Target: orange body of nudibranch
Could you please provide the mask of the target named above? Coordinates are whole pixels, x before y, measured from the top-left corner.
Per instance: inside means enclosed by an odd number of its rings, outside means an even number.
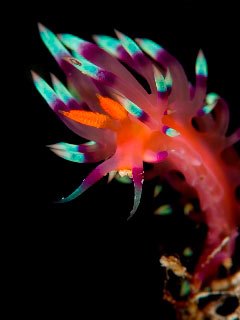
[[[161,140],[160,136],[164,135],[159,132],[151,130],[150,128],[132,116],[128,114],[124,107],[118,102],[108,97],[104,97],[100,95],[97,95],[99,102],[99,104],[106,114],[100,114],[100,113],[82,110],[60,111],[63,115],[79,123],[98,128],[112,130],[112,134],[115,135],[116,143],[116,153],[119,159],[116,169],[118,171],[128,170],[131,171],[136,159],[147,161],[154,161],[154,153],[151,149],[155,140],[155,148],[157,151],[160,147],[159,143]],[[165,157],[168,154],[162,153]]]

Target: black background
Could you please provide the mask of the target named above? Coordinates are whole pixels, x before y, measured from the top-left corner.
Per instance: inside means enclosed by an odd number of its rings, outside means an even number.
[[[15,30],[16,43],[24,71],[24,81],[18,84],[21,89],[18,122],[19,128],[14,139],[14,143],[20,155],[18,160],[20,177],[14,180],[14,193],[9,204],[21,209],[13,210],[11,217],[12,227],[14,231],[14,266],[13,273],[16,280],[13,290],[19,303],[16,307],[19,313],[32,318],[62,316],[67,319],[101,317],[131,317],[135,319],[142,314],[148,319],[174,319],[173,314],[161,298],[164,274],[159,264],[159,253],[181,253],[185,246],[190,244],[198,250],[201,246],[204,232],[195,230],[194,224],[175,211],[171,217],[155,218],[152,213],[158,202],[152,199],[154,183],[146,182],[144,186],[143,198],[139,210],[131,221],[126,221],[133,199],[132,186],[120,185],[115,181],[108,185],[104,179],[72,203],[57,205],[52,202],[73,191],[94,165],[80,165],[68,162],[55,156],[44,146],[61,141],[78,144],[78,138],[60,123],[44,101],[36,91],[31,81],[30,70],[34,70],[49,81],[49,71],[55,74],[64,81],[64,76],[40,39],[37,28],[37,22],[41,22],[56,33],[71,33],[90,41],[92,34],[104,34],[113,35],[114,28],[132,37],[148,37],[157,42],[170,51],[182,63],[190,80],[194,79],[195,58],[201,47],[207,58],[209,69],[209,91],[216,91],[228,101],[231,109],[231,131],[239,125],[239,22],[235,16],[236,6],[234,1],[223,4],[212,1],[166,1],[134,3],[114,2],[66,2],[55,4],[49,1],[24,4],[16,8],[18,20]],[[167,188],[159,202],[165,203],[179,196]],[[191,269],[196,257],[191,261],[186,261]]]

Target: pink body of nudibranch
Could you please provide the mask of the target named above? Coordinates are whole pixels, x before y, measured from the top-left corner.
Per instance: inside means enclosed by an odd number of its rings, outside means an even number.
[[[102,161],[70,196],[59,201],[62,202],[71,201],[108,173],[112,176],[117,173],[133,179],[135,189],[134,204],[131,215],[136,211],[140,201],[144,177],[143,162],[153,163],[155,168],[146,175],[150,178],[157,174],[163,176],[177,189],[186,195],[194,190],[198,194],[202,212],[202,218],[208,227],[208,234],[203,252],[196,269],[194,280],[196,286],[201,284],[222,262],[232,254],[240,218],[240,206],[236,196],[236,189],[240,184],[240,160],[232,145],[240,139],[240,129],[227,138],[226,133],[229,120],[228,108],[224,100],[215,94],[206,94],[207,66],[204,54],[200,51],[196,63],[196,80],[195,87],[190,85],[182,67],[176,59],[153,41],[146,39],[139,39],[135,41],[116,31],[118,40],[107,36],[95,36],[96,45],[68,34],[56,36],[40,24],[40,32],[42,39],[65,73],[68,81],[69,90],[52,74],[53,89],[41,78],[33,72],[35,86],[55,112],[72,131],[88,140],[85,144],[77,145],[61,142],[50,146],[53,152],[68,160],[81,163]],[[124,66],[118,60],[122,61],[146,79],[152,93],[147,92]],[[173,169],[179,171],[185,176],[185,182],[170,174]],[[65,48],[71,48],[72,54]],[[149,58],[143,52],[148,53]]]

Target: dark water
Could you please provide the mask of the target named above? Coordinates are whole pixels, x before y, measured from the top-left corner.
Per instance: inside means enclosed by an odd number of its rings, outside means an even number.
[[[135,217],[127,223],[126,219],[133,200],[133,191],[130,185],[119,185],[116,181],[107,186],[106,179],[100,182],[74,202],[63,205],[55,205],[53,201],[71,192],[94,166],[73,164],[58,158],[47,149],[45,145],[63,141],[78,143],[79,139],[59,122],[33,87],[28,70],[33,69],[48,80],[51,71],[64,80],[62,73],[40,40],[37,29],[37,22],[41,22],[57,33],[63,32],[75,34],[87,40],[91,40],[91,34],[104,34],[113,35],[114,27],[132,37],[149,37],[168,49],[182,63],[191,81],[194,79],[194,64],[198,50],[202,48],[208,61],[209,69],[209,91],[216,91],[228,101],[231,107],[231,129],[236,128],[239,123],[239,61],[237,21],[234,17],[235,8],[228,4],[224,6],[218,3],[214,6],[204,2],[186,1],[168,2],[163,4],[150,2],[136,4],[135,9],[130,8],[128,3],[67,3],[51,6],[47,3],[31,3],[27,5],[22,4],[18,16],[19,23],[15,30],[16,43],[24,73],[23,90],[25,96],[20,95],[19,104],[14,106],[20,113],[17,117],[19,128],[12,142],[18,155],[11,167],[17,167],[21,177],[14,179],[11,188],[13,195],[7,205],[14,208],[11,212],[9,224],[13,255],[12,276],[18,314],[34,319],[41,315],[62,316],[67,319],[87,319],[95,317],[117,317],[137,319],[140,315],[148,319],[174,319],[174,312],[170,306],[162,300],[162,289],[164,284],[165,272],[159,265],[159,254],[178,254],[190,270],[193,269],[202,246],[206,228],[202,225],[198,226],[183,215],[179,195],[166,184],[159,203],[173,203],[174,212],[171,216],[161,217],[154,217],[152,213],[158,203],[152,197],[155,182],[145,182],[142,203]],[[191,258],[182,257],[182,251],[189,245],[195,250]],[[235,263],[239,261],[236,254]]]

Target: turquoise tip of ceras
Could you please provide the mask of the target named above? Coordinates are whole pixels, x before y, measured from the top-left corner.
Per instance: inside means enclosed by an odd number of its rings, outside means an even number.
[[[59,98],[66,104],[68,104],[71,100],[75,100],[74,99],[72,95],[69,91],[60,81],[55,75],[51,74],[50,74],[53,86],[54,89]]]
[[[133,61],[139,65],[143,66],[147,64],[148,60],[144,54],[143,53],[141,49],[136,42],[129,37],[118,31],[116,29],[115,32],[119,39],[123,47],[130,56],[132,57]]]
[[[70,54],[57,37],[53,32],[44,26],[40,23],[38,23],[39,33],[40,31],[40,36],[42,40],[48,49],[60,65],[62,63],[62,59],[67,56],[70,56]]]
[[[153,41],[149,39],[143,38],[139,39],[138,37],[136,40],[136,41],[140,47],[144,51],[150,56],[155,59],[157,59],[158,55],[162,53],[165,50],[162,47]]]
[[[116,30],[114,30],[118,38],[125,49],[129,54],[129,55],[133,56],[138,53],[142,51],[141,50],[139,47],[131,38]]]
[[[176,137],[180,135],[180,133],[174,129],[169,127],[165,125],[164,125],[162,129],[163,133],[170,137]]]
[[[122,103],[123,107],[132,115],[138,119],[143,122],[148,122],[149,120],[149,116],[144,110],[139,107],[134,103],[126,98],[119,98],[121,103]]]
[[[73,151],[73,148],[68,148],[67,143],[66,146],[62,145],[58,146],[58,144],[50,146],[51,151],[57,155],[58,156],[66,160],[73,162],[80,163],[84,163],[86,159],[84,154],[77,151]],[[77,150],[77,147],[76,148]]]
[[[57,99],[57,95],[56,94],[53,90],[46,82],[46,81],[41,78],[38,74],[33,71],[31,71],[31,73],[33,80],[35,86],[37,90],[45,100],[52,108]]]
[[[205,105],[199,110],[198,111],[197,115],[200,116],[202,116],[206,114],[209,114],[215,107],[216,106],[219,99],[220,98],[218,94],[214,93],[208,93],[206,97],[206,105]]]
[[[202,77],[207,78],[208,74],[207,62],[202,50],[200,50],[197,57],[196,62],[196,73],[197,77]]]
[[[121,46],[121,44],[119,40],[109,36],[103,35],[94,35],[93,38],[95,42],[96,42],[98,46],[110,54],[114,56],[118,57],[118,51]]]
[[[46,101],[53,111],[57,112],[60,110],[68,110],[68,108],[65,104],[58,96],[53,89],[49,86],[45,80],[44,80],[37,74],[33,71],[31,71],[32,76],[34,84],[37,90],[44,99]]]
[[[159,98],[162,99],[166,98],[168,92],[168,88],[166,82],[166,81],[161,73],[158,69],[154,68],[154,76],[157,89],[158,95]]]
[[[206,101],[208,105],[216,103],[219,98],[220,98],[218,94],[212,92],[212,93],[207,94],[206,99]]]
[[[168,68],[165,76],[165,82],[168,92],[170,92],[172,88],[173,82],[170,71]]]
[[[77,51],[78,51],[81,45],[88,42],[76,36],[69,34],[59,34],[57,35],[59,39],[64,45],[72,50]]]

